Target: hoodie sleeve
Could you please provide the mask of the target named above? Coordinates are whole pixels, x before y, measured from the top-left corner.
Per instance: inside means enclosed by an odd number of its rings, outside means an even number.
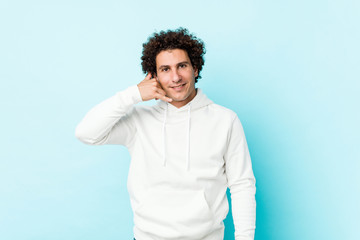
[[[94,107],[89,111],[78,125],[77,125],[75,133],[76,137],[81,141],[87,144],[93,145],[114,144],[119,144],[127,146],[131,141],[136,133],[136,129],[131,117],[131,110],[134,105],[142,100],[138,87],[134,85],[123,91],[118,92],[113,96],[105,100]]]
[[[232,213],[235,229],[235,240],[253,240],[255,232],[256,212],[256,207],[255,194],[256,190],[255,183],[255,178],[253,174],[252,165],[248,148],[243,129],[238,117],[236,116],[233,122],[228,144],[228,148],[225,155],[225,160],[226,172],[228,183],[228,187],[230,188],[232,207]]]

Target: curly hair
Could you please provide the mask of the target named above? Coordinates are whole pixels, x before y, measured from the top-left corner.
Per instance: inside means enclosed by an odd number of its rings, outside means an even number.
[[[190,59],[192,65],[194,69],[198,70],[198,75],[195,79],[195,83],[201,78],[200,73],[204,64],[204,55],[206,51],[205,49],[204,42],[193,35],[185,28],[181,27],[175,30],[160,31],[159,33],[155,33],[148,38],[147,42],[143,44],[143,48],[141,60],[142,69],[144,73],[150,73],[155,76],[156,72],[156,57],[161,51],[166,50],[177,49],[181,49],[186,51]]]

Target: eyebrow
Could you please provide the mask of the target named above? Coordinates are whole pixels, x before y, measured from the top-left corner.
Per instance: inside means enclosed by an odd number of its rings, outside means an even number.
[[[189,62],[187,61],[183,61],[176,64],[176,66],[178,66],[182,64],[189,64]],[[171,66],[168,65],[161,65],[158,69],[169,67]]]

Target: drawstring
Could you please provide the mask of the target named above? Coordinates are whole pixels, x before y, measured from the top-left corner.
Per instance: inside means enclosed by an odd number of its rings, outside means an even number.
[[[163,166],[166,166],[166,141],[165,132],[166,120],[167,116],[168,104],[166,104],[166,106],[164,114],[163,125],[162,129],[163,141]]]
[[[187,139],[187,155],[186,168],[189,172],[190,156],[190,132],[191,116],[191,105],[189,102],[188,111],[188,127],[187,136],[188,134]]]
[[[190,135],[191,117],[191,105],[189,102],[188,111],[188,119],[187,138],[187,142],[186,169],[187,170],[189,171],[190,163]],[[163,166],[166,166],[166,122],[167,118],[168,104],[166,104],[166,107],[164,113],[163,124],[162,128],[163,144]]]

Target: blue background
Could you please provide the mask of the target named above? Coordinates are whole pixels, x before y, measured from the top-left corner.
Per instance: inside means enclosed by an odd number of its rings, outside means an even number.
[[[236,111],[243,124],[251,153],[257,184],[257,226],[255,240],[277,240],[332,239],[359,240],[360,191],[359,110],[360,3],[354,0],[314,1],[169,1],[19,1],[1,0],[0,5],[0,74],[1,84],[0,105],[1,109],[0,168],[0,239],[13,240],[132,239],[132,215],[126,183],[130,158],[126,149],[118,146],[88,146],[81,143],[74,136],[75,127],[89,109],[96,104],[144,78],[140,65],[142,43],[155,31],[183,26],[205,41],[207,50],[206,61],[198,86],[214,101]],[[230,214],[226,220],[225,240],[233,240],[233,226]]]

